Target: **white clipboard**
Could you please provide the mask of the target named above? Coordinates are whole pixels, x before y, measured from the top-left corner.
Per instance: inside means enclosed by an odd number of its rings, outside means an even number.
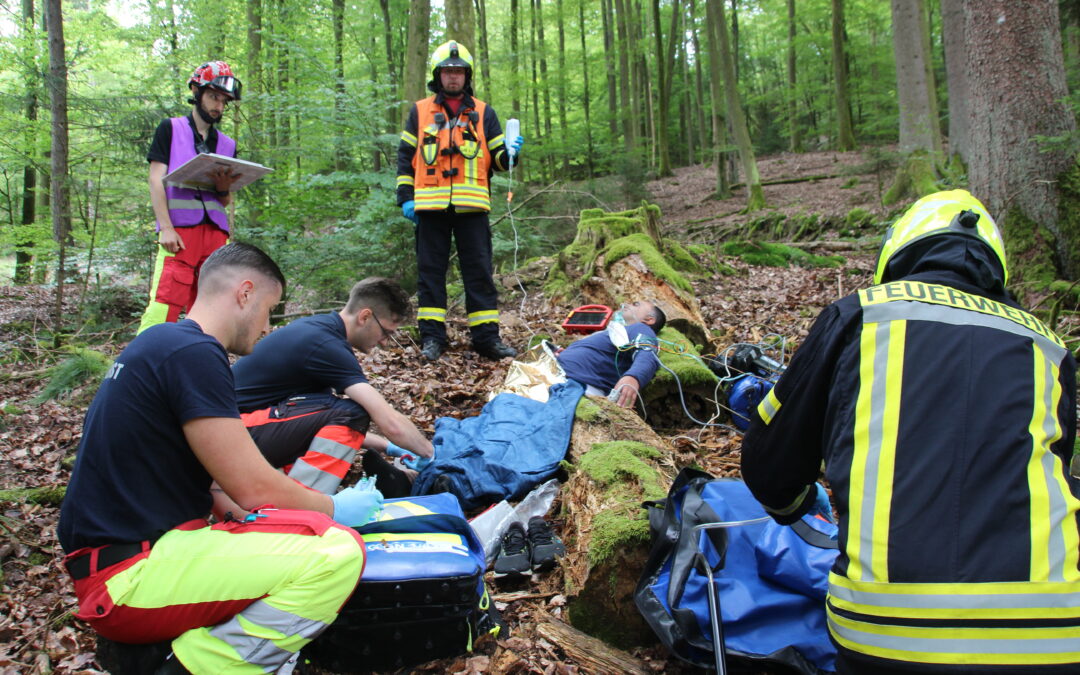
[[[197,189],[215,190],[215,186],[209,175],[212,171],[223,167],[240,176],[231,184],[230,191],[236,191],[259,179],[274,169],[256,163],[213,153],[200,153],[186,162],[163,178],[163,182],[167,185]]]

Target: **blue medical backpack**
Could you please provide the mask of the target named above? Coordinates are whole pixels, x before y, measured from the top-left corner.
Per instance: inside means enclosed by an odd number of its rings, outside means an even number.
[[[694,469],[684,469],[674,482],[665,501],[647,503],[652,541],[650,556],[635,592],[635,604],[661,641],[679,658],[702,667],[714,667],[713,626],[709,603],[708,571],[713,575],[722,622],[722,640],[727,656],[739,661],[782,666],[807,675],[817,675],[834,671],[835,649],[828,636],[825,610],[828,574],[837,554],[836,525],[808,514],[792,526],[782,526],[771,520],[740,479],[717,479]],[[714,528],[716,523],[737,523],[755,521],[737,526]]]
[[[484,585],[485,555],[481,545],[453,495],[441,494],[387,500],[378,521],[356,528],[364,540],[367,558],[360,582],[335,622],[303,651],[303,655],[318,666],[337,673],[391,671],[471,651],[474,640],[486,633],[497,634],[502,624]]]

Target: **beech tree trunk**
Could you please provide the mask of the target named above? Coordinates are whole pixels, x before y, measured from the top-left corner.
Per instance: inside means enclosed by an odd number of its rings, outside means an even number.
[[[588,178],[592,179],[594,172],[594,154],[591,118],[590,113],[590,91],[588,71],[588,61],[586,47],[586,27],[584,9],[584,2],[578,1],[578,8],[579,30],[582,58],[583,84],[583,95],[582,100],[587,144],[586,165]],[[611,62],[606,58],[607,63],[609,68]],[[607,36],[605,32],[605,41]]]
[[[23,169],[23,185],[20,223],[25,226],[33,225],[36,219],[36,201],[37,173],[32,163],[28,162]],[[36,154],[38,146],[37,142],[36,125],[38,105],[37,93],[32,75],[31,69],[27,67],[26,89],[24,112],[27,122],[26,147]],[[28,238],[20,242],[16,248],[13,281],[17,286],[30,283],[33,258],[32,254],[33,240]],[[22,0],[22,21],[21,30],[26,44],[33,44],[31,37],[34,27],[34,0]],[[29,65],[37,62],[32,53],[25,53],[23,57]]]
[[[850,102],[848,69],[846,47],[846,33],[843,0],[832,0],[832,55],[834,78],[835,102],[837,125],[837,148],[842,151],[854,150],[856,146],[854,136]]]
[[[408,112],[413,102],[425,97],[427,93],[426,85],[430,78],[427,66],[428,62],[429,23],[430,19],[430,0],[411,0],[410,5],[408,29],[406,43],[405,69],[400,82],[399,94],[402,101],[401,125],[404,126],[404,117]]]
[[[612,143],[618,136],[619,128],[617,110],[617,80],[615,71],[616,67],[616,44],[613,25],[614,21],[612,14],[612,0],[602,0],[602,12],[606,70],[609,113],[608,117],[610,134]],[[581,0],[581,6],[584,7],[584,0]],[[587,57],[582,60],[587,61]]]
[[[444,6],[446,15],[446,40],[454,40],[462,44],[475,54],[479,51],[476,39],[475,28],[475,18],[472,0],[445,0]]]
[[[523,111],[520,96],[520,65],[519,42],[519,25],[520,21],[519,0],[511,0],[510,9],[510,35],[511,57],[510,61],[511,71],[511,79],[512,111],[510,116],[521,118]]]
[[[941,8],[942,22],[942,38],[944,49],[948,99],[948,145],[950,155],[956,155],[964,162],[968,162],[968,150],[970,143],[967,107],[968,109],[967,57],[968,51],[965,38],[963,0],[942,0]]]
[[[49,74],[47,79],[52,121],[51,126],[51,211],[54,237],[59,246],[53,321],[55,331],[59,332],[63,324],[63,300],[66,275],[65,265],[66,249],[71,229],[70,203],[68,177],[68,118],[67,99],[68,78],[65,54],[65,43],[61,0],[48,0],[46,5],[49,51]]]
[[[926,11],[923,0],[891,0],[893,42],[895,59],[899,110],[899,148],[901,153],[906,154],[921,150],[930,153],[941,153],[941,139],[938,123],[936,92],[932,68]]]
[[[713,158],[716,170],[716,198],[725,199],[731,196],[731,181],[726,160],[727,137],[723,98],[722,71],[719,41],[717,37],[717,22],[714,16],[715,12],[711,1],[706,0],[706,27],[708,46],[710,89],[712,116],[713,146],[714,153]]]
[[[636,145],[634,119],[631,103],[631,64],[629,55],[631,50],[629,26],[628,7],[630,0],[614,0],[616,9],[615,16],[618,31],[619,73],[619,115],[622,122],[622,128],[625,151],[632,151]]]
[[[727,27],[722,0],[708,0],[708,7],[715,6],[716,30],[718,39],[721,64],[725,82],[725,97],[730,124],[745,176],[745,183],[747,187],[747,211],[754,211],[765,207],[765,201],[755,157],[737,85],[733,58],[728,38]]]
[[[1054,136],[1073,132],[1077,125],[1073,114],[1064,101],[1067,94],[1058,16],[1058,3],[1054,0],[1034,0],[1019,3],[1006,0],[964,0],[964,32],[967,49],[968,121],[971,137],[981,140],[969,146],[969,184],[974,195],[982,200],[1004,230],[1008,243],[1011,228],[1024,227],[1024,219],[1050,233],[1058,271],[1070,280],[1080,278],[1080,257],[1077,253],[1075,225],[1064,228],[1066,215],[1075,218],[1075,214],[1059,212],[1062,173],[1075,166],[1075,158],[1066,150],[1043,151],[1035,139],[1035,135]]]
[[[787,0],[788,33],[787,52],[787,70],[788,88],[787,111],[789,130],[789,151],[794,152],[802,152],[802,141],[800,127],[798,122],[797,79],[795,39],[797,34],[796,25],[795,0]]]

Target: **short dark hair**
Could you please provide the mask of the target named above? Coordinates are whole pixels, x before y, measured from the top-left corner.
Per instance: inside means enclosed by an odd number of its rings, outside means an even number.
[[[660,307],[653,302],[653,310],[652,315],[655,319],[655,321],[651,327],[657,335],[662,331],[666,324],[667,319],[666,315]]]
[[[281,287],[283,295],[286,287],[286,280],[278,265],[262,250],[252,245],[243,243],[231,243],[219,248],[210,255],[202,265],[199,275],[199,291],[203,290],[205,284],[211,283],[220,273],[233,268],[241,268],[255,271],[268,278],[276,281]]]
[[[369,277],[356,283],[351,290],[345,309],[346,314],[355,314],[366,307],[380,314],[389,315],[396,321],[400,322],[410,317],[412,310],[412,306],[409,296],[396,281],[388,278],[378,277]]]

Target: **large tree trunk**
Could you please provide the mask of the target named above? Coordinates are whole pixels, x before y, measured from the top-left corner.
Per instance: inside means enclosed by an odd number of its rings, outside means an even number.
[[[794,152],[802,152],[802,144],[800,128],[798,121],[796,51],[795,47],[796,25],[795,0],[787,0],[787,15],[788,19],[787,64],[788,96],[786,101],[789,130],[789,151]]]
[[[672,26],[669,32],[668,49],[664,48],[662,25],[660,11],[660,0],[652,0],[652,11],[655,41],[656,74],[659,86],[658,111],[658,120],[656,138],[659,177],[672,176],[668,133],[670,98],[672,87],[671,81],[674,76],[674,47],[677,39],[679,2],[675,0],[672,7]]]
[[[340,171],[344,170],[348,164],[347,150],[344,144],[344,136],[342,132],[346,113],[343,34],[344,24],[345,0],[332,0],[331,14],[332,18],[334,73],[334,126],[336,130],[334,134],[333,162],[335,170]],[[378,148],[374,153],[374,169],[377,173],[381,169]]]
[[[924,0],[891,0],[893,42],[895,59],[899,110],[899,151],[905,155],[919,150],[931,153],[938,153],[942,150],[938,121],[935,84],[932,69],[928,30]]]
[[[855,150],[855,144],[850,103],[846,46],[846,33],[843,0],[832,0],[832,55],[834,79],[836,115],[837,123],[837,149],[844,151]]]
[[[427,94],[426,85],[431,75],[427,68],[430,12],[430,0],[411,0],[410,5],[408,29],[406,44],[405,69],[400,82],[400,97],[403,101],[402,124],[412,102],[424,98]]]
[[[488,43],[486,2],[483,0],[476,0],[475,8],[480,30],[480,35],[478,49],[479,54],[475,57],[479,60],[479,71],[483,71],[483,80],[477,88],[485,91],[491,87],[490,60],[490,53]]]
[[[692,105],[695,113],[699,132],[698,141],[691,156],[690,163],[697,163],[701,161],[709,161],[710,157],[707,152],[710,142],[710,133],[705,121],[705,91],[702,58],[703,52],[698,32],[698,23],[696,19],[696,9],[694,0],[690,0],[689,15],[690,23],[690,31],[694,53],[695,74],[695,85],[693,89]]]
[[[958,157],[966,164],[970,142],[968,123],[967,47],[965,38],[963,0],[942,0],[941,8],[942,22],[942,39],[944,48],[948,98],[948,139],[949,153]]]
[[[727,34],[727,27],[722,0],[708,0],[709,7],[715,7],[715,27],[718,39],[721,62],[725,83],[725,97],[730,124],[745,176],[745,183],[747,187],[747,211],[754,211],[765,207],[765,201],[755,157],[737,85],[734,67],[734,62]]]
[[[629,0],[615,0],[615,19],[617,23],[618,37],[619,67],[619,116],[622,122],[622,130],[624,141],[624,147],[627,152],[632,151],[636,145],[634,118],[631,102],[631,68],[630,55],[632,47],[630,42],[629,21]]]
[[[570,173],[570,166],[571,146],[569,142],[570,132],[567,120],[567,96],[566,73],[565,21],[563,11],[563,0],[556,0],[556,21],[558,32],[558,63],[557,90],[558,100],[557,105],[559,121],[562,172],[564,176]]]
[[[475,18],[472,0],[445,0],[446,24],[445,40],[454,40],[464,45],[471,50],[479,51],[477,45],[475,34]]]
[[[49,44],[49,66],[48,87],[52,120],[51,129],[51,210],[54,237],[59,246],[54,309],[54,331],[59,332],[63,324],[63,296],[65,279],[66,249],[70,238],[71,224],[68,176],[68,122],[67,95],[68,79],[65,55],[65,44],[61,0],[48,0],[46,10]]]
[[[542,7],[544,0],[535,0],[534,3],[537,35],[538,57],[540,80],[534,80],[534,87],[538,86],[541,90],[543,95],[543,109],[544,139],[553,139],[552,126],[552,114],[550,88],[550,80],[548,76],[544,22]],[[546,175],[553,175],[555,170],[553,157],[549,152],[546,156]]]
[[[1042,151],[1034,137],[1070,134],[1076,129],[1075,117],[1064,101],[1067,95],[1056,0],[1041,0],[1019,3],[1006,0],[965,0],[964,5],[964,33],[967,50],[968,120],[971,138],[982,139],[969,147],[969,178],[971,191],[980,198],[1005,230],[1006,240],[1016,245],[1025,229],[1029,240],[1041,227],[1053,241],[1057,269],[1070,280],[1080,275],[1075,207],[1059,213],[1062,175],[1076,164],[1073,155],[1066,150]]]

